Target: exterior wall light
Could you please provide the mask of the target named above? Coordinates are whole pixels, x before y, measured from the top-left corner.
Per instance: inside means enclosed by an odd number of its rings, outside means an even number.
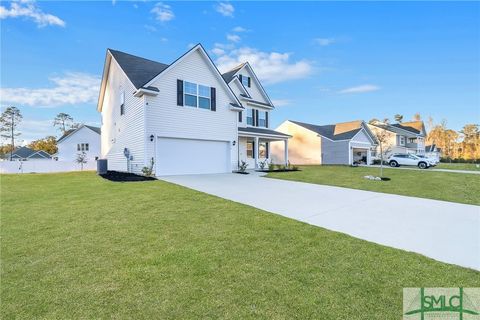
[[[236,141],[234,140],[232,143],[233,147],[234,146],[236,145]]]
[[[150,141],[153,142],[154,140],[154,135],[152,135],[154,134],[150,135]]]

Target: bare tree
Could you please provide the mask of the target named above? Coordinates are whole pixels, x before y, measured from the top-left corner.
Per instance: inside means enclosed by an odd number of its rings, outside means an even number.
[[[386,156],[387,153],[390,152],[391,148],[389,144],[388,144],[390,137],[390,136],[389,132],[385,129],[381,127],[379,127],[373,131],[375,136],[378,143],[378,146],[380,150],[379,155],[380,153],[380,177],[383,177],[383,170],[384,160]],[[387,125],[389,124],[389,120],[388,119],[384,119],[383,123]]]
[[[81,169],[83,172],[83,166],[88,162],[87,155],[83,150],[82,152],[77,154],[76,161],[77,163],[81,165]]]
[[[61,112],[63,113],[59,113],[54,119],[53,127],[58,127],[58,129],[62,131],[62,134],[65,134],[66,131],[72,127],[73,123],[73,118],[68,114]]]
[[[12,159],[13,152],[15,148],[15,137],[18,137],[21,133],[16,131],[18,125],[21,121],[23,117],[19,109],[12,106],[5,109],[5,110],[0,117],[0,132],[2,132],[1,137],[6,139],[10,139],[11,143],[10,158],[10,162]]]

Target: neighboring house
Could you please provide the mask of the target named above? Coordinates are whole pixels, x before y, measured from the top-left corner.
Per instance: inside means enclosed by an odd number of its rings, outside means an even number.
[[[58,139],[57,144],[58,151],[55,156],[56,160],[63,161],[70,161],[75,162],[78,154],[84,152],[86,153],[87,158],[87,162],[93,162],[100,156],[101,146],[101,133],[100,128],[86,125],[82,125],[76,129],[68,130],[63,136]]]
[[[292,136],[288,145],[289,158],[292,163],[299,164],[340,164],[347,165],[356,163],[371,164],[371,151],[376,145],[376,139],[364,121],[354,121],[321,126],[289,120],[287,120],[280,125],[276,130]],[[283,149],[279,146],[275,145],[272,151],[275,155],[283,153]]]
[[[260,161],[269,158],[269,142],[274,141],[283,141],[286,146],[289,136],[269,129],[270,113],[274,107],[249,64],[245,63],[222,75],[218,70],[202,46],[199,43],[172,63],[168,65],[114,50],[108,49],[105,62],[97,109],[102,116],[101,157],[108,159],[108,168],[112,170],[140,173],[143,167],[150,165],[153,159],[155,175],[210,173],[230,172],[237,169],[240,161],[249,162],[249,168],[257,167]],[[284,161],[288,161],[288,154],[284,154]]]
[[[51,155],[46,152],[42,150],[37,151],[29,148],[27,147],[20,147],[15,150],[12,155],[12,161],[18,161],[39,160],[51,160]],[[6,154],[6,159],[10,160],[10,154]]]
[[[372,132],[376,133],[380,130],[386,130],[388,134],[388,142],[386,146],[389,152],[385,152],[387,156],[393,153],[402,153],[425,154],[425,146],[426,130],[423,121],[413,121],[409,122],[405,122],[393,124],[387,124],[380,122],[369,123],[368,125]]]
[[[440,160],[441,154],[441,149],[436,147],[435,143],[431,145],[427,145],[425,148],[425,156],[435,159],[438,161]]]

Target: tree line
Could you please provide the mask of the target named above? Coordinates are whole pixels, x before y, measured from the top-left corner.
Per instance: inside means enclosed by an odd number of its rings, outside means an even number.
[[[0,117],[0,135],[2,139],[2,143],[0,146],[0,157],[12,159],[13,152],[16,148],[21,140],[18,138],[22,135],[18,128],[23,119],[20,109],[13,106],[8,106],[2,113]],[[63,135],[79,127],[81,124],[74,121],[73,117],[66,113],[61,112],[54,117],[52,125]],[[57,146],[57,138],[54,136],[48,136],[31,142],[26,146],[37,151],[42,150],[47,152],[50,154],[54,154],[58,151]]]

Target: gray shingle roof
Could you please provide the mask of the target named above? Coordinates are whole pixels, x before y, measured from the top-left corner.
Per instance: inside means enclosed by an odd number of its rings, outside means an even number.
[[[142,87],[151,80],[167,68],[169,65],[150,60],[136,56],[112,49],[108,49],[135,87],[138,89]]]
[[[20,159],[25,159],[31,156],[36,153],[38,154],[32,157],[34,158],[47,158],[51,156],[46,152],[42,150],[41,151],[37,151],[27,147],[20,147],[13,152],[12,156],[15,157],[22,158]]]
[[[242,128],[244,127],[239,127],[238,130],[239,132],[250,133],[256,134],[254,133],[262,134],[266,134],[279,136],[286,137],[291,137],[290,135],[275,131],[270,129],[253,127],[248,127]]]
[[[331,140],[337,141],[338,140],[347,140],[353,138],[362,128],[358,128],[338,134],[335,133],[336,124],[326,125],[321,126],[289,120],[291,122],[303,127],[316,133]]]
[[[222,74],[222,76],[227,83],[229,83],[233,78],[236,73],[240,69],[246,64],[244,63],[243,63],[238,66]]]
[[[408,126],[396,123],[397,124],[391,124],[391,126],[399,128],[416,134],[420,134],[420,131],[410,126]]]
[[[36,152],[36,151],[30,148],[26,147],[20,147],[13,152],[13,156],[17,156],[21,158],[26,158]]]

